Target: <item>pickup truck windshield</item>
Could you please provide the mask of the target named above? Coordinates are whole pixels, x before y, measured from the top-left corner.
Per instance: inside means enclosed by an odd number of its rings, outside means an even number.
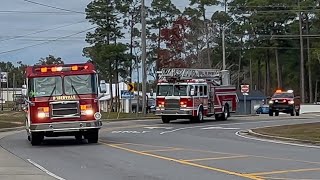
[[[274,98],[294,98],[294,97],[293,93],[276,93],[271,97]]]

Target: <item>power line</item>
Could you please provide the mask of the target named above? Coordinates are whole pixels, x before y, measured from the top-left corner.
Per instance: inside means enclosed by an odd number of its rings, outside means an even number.
[[[23,50],[29,48],[43,45],[58,41],[62,39],[68,38],[73,36],[76,35],[86,32],[92,29],[96,28],[97,27],[92,27],[87,29],[86,29],[82,31],[80,31],[76,33],[65,36],[60,37],[55,39],[46,41],[41,43],[31,45],[19,48],[6,51],[0,52],[0,54],[5,54],[17,51]]]
[[[21,14],[19,13],[34,14],[42,14],[57,15],[72,15],[77,14],[79,13],[67,12],[63,12],[47,11],[30,11],[14,10],[0,10],[0,13],[3,14],[10,14],[17,13]]]
[[[85,14],[87,13],[72,10],[58,7],[45,4],[44,4],[37,2],[29,0],[23,0],[26,2],[42,6],[54,9],[63,11],[76,13],[81,14]]]
[[[61,26],[60,26],[53,28],[42,30],[26,34],[22,35],[15,36],[10,38],[2,39],[1,38],[0,42],[7,41],[20,38],[25,37],[32,35],[41,33],[49,31],[58,29],[67,27],[77,24],[79,24],[87,21],[85,20],[81,20],[83,21],[80,21],[73,23]]]

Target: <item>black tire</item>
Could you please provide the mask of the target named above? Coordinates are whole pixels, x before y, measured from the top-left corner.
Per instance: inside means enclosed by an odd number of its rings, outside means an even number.
[[[195,122],[201,122],[199,123],[203,122],[204,118],[203,111],[203,109],[204,108],[200,107],[197,117],[195,117]]]
[[[291,116],[294,116],[295,112],[293,109],[290,113]]]
[[[273,111],[271,110],[269,110],[269,116],[273,116]]]
[[[300,112],[298,111],[296,111],[296,116],[300,116]]]
[[[168,117],[164,116],[160,117],[162,118],[162,122],[165,124],[170,123],[170,119]]]
[[[223,113],[220,115],[220,120],[222,121],[226,121],[228,119],[229,109],[227,105],[225,105],[223,109]]]
[[[98,141],[99,134],[99,130],[90,130],[92,131],[88,131],[86,137],[86,138],[88,141],[88,143],[97,143]]]
[[[32,145],[33,146],[40,145],[42,142],[44,138],[44,135],[41,133],[32,132],[30,136],[30,141]]]
[[[75,137],[76,141],[77,141],[81,142],[82,140],[82,134],[76,134]]]
[[[276,111],[275,114],[275,116],[279,116],[279,111]]]

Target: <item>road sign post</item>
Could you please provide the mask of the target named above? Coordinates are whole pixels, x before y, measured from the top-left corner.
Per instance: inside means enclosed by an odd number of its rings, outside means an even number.
[[[128,83],[127,86],[128,91],[133,93],[134,95],[134,83]],[[132,98],[130,98],[129,101],[129,113],[132,113]]]
[[[243,93],[244,99],[244,114],[247,114],[247,110],[246,105],[247,107],[246,100],[246,96],[248,96],[250,91],[249,86],[250,85],[241,85],[241,93]]]

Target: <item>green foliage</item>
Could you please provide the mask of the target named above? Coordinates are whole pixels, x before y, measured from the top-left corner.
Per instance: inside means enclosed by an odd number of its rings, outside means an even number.
[[[60,64],[64,64],[64,61],[59,57],[57,57],[57,58],[52,55],[47,56],[49,57],[42,58],[38,61],[39,62],[34,65],[47,65]]]

